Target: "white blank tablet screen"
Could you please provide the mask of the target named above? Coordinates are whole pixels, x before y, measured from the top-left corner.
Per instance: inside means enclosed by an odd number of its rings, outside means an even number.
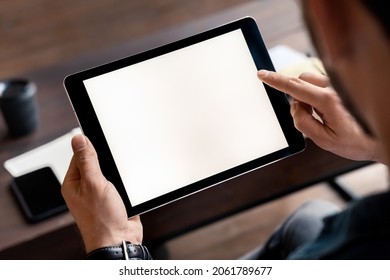
[[[132,205],[136,206],[144,202],[239,165],[284,148],[288,145],[263,86],[256,76],[257,70],[241,30],[237,30],[161,56],[83,81],[87,90]]]

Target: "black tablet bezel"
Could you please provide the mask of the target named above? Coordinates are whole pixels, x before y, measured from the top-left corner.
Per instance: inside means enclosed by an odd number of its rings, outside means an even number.
[[[267,69],[274,72],[274,68],[256,22],[253,18],[247,17],[181,40],[100,66],[67,76],[64,80],[64,85],[83,132],[92,142],[98,154],[101,168],[104,176],[115,185],[124,202],[129,217],[143,213],[191,194],[253,170],[280,159],[302,151],[305,147],[305,141],[303,135],[295,129],[289,110],[289,103],[285,94],[279,93],[274,89],[264,85],[281,127],[288,143],[288,147],[270,154],[240,165],[179,189],[138,205],[132,206],[129,199],[107,142],[83,82],[88,79],[97,76],[174,51],[235,30],[241,29],[257,69]]]

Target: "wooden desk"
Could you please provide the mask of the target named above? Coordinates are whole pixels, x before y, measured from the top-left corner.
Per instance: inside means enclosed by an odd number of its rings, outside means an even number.
[[[129,55],[185,37],[243,16],[252,16],[257,20],[267,46],[271,47],[280,44],[285,44],[300,51],[309,52],[313,51],[294,1],[278,0],[263,0],[244,5],[215,15],[215,16],[195,21],[183,26],[157,33],[139,40],[126,43],[100,53],[95,53],[51,67],[30,72],[23,75],[37,83],[41,123],[38,131],[30,136],[18,139],[7,138],[4,124],[0,123],[0,162],[50,141],[68,132],[77,125],[76,121],[62,85],[62,80],[67,74]],[[317,148],[312,142],[308,141],[306,151],[298,155],[209,189],[148,213],[142,216],[145,233],[145,243],[151,246],[190,230],[297,190],[342,172],[361,166],[363,164],[345,160]],[[45,258],[50,259],[82,258],[82,246],[71,216],[67,213],[36,225],[30,225],[25,222],[9,190],[10,175],[1,166],[0,171],[0,251],[0,258],[25,259]]]

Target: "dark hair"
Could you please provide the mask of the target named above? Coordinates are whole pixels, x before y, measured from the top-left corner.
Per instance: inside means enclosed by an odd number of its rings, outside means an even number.
[[[388,1],[380,0],[361,0],[362,4],[368,9],[379,22],[383,28],[385,33],[389,38],[390,36],[390,27],[389,14],[389,10],[387,9],[388,3],[385,3]]]

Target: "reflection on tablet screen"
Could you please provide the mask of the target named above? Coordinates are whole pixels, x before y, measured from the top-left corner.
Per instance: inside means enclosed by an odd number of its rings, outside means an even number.
[[[288,145],[263,85],[256,76],[257,70],[241,30],[239,29],[211,39],[138,63],[98,76],[83,81],[95,110],[131,203],[134,206],[228,169],[287,147]]]

